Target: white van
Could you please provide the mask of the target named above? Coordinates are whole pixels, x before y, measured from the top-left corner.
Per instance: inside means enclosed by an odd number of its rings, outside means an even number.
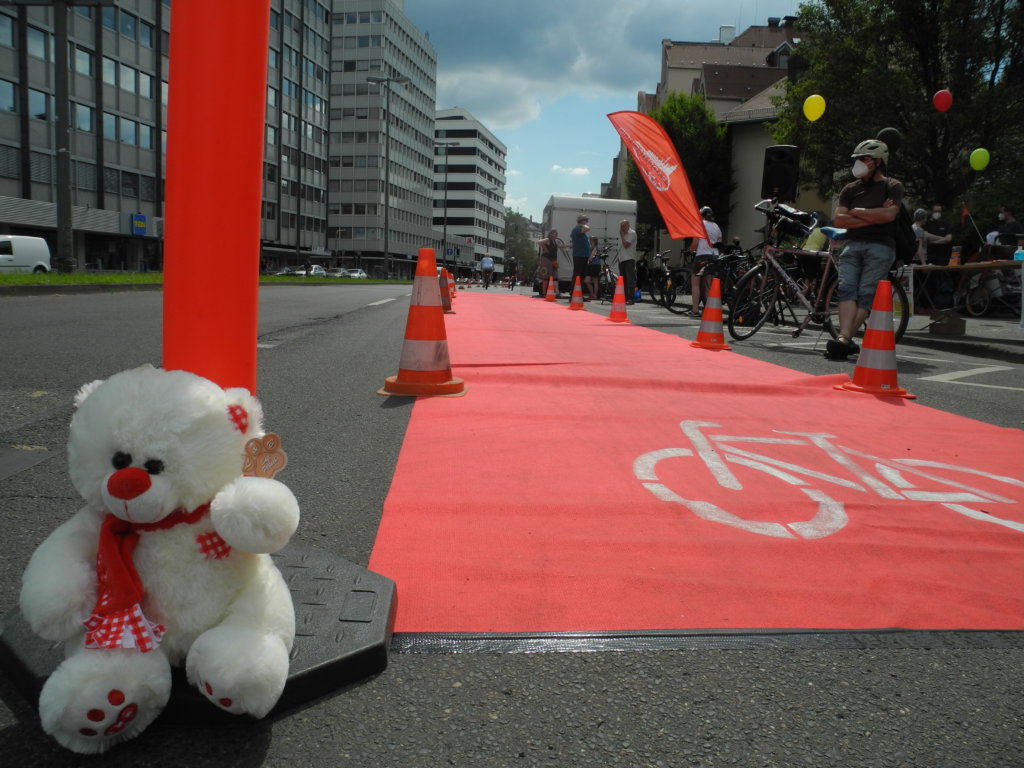
[[[37,237],[14,235],[0,235],[0,274],[9,273],[42,273],[49,272],[51,268],[51,258],[49,248],[45,239]]]

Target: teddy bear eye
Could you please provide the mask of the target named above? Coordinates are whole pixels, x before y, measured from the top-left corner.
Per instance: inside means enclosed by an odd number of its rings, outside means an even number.
[[[150,475],[159,475],[164,469],[164,465],[161,460],[151,459],[146,461],[143,467]]]
[[[112,465],[117,470],[125,469],[131,465],[132,461],[132,455],[119,451],[112,456]]]

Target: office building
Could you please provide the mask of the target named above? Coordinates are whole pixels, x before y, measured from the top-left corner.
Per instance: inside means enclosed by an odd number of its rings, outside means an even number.
[[[403,0],[334,0],[332,16],[329,161],[330,167],[328,222],[331,246],[345,266],[361,267],[373,276],[382,276],[389,270],[397,277],[412,276],[419,247],[440,247],[433,225],[433,145],[436,71],[436,54],[426,37],[405,17]],[[389,238],[384,237],[386,202],[390,205],[388,226]],[[390,160],[389,172],[385,173],[385,157]],[[390,149],[385,152],[385,142],[390,138]],[[386,239],[389,253],[384,257]]]
[[[70,6],[67,20],[70,175],[66,181],[59,178],[56,113],[58,28],[52,7],[27,5],[0,7],[0,232],[45,236],[64,269],[160,269],[165,167],[167,88],[170,17],[170,0],[123,0],[108,6]],[[327,183],[328,103],[331,13],[327,4],[316,0],[271,0],[261,258],[264,267],[327,255]],[[70,188],[71,254],[58,253],[58,189]],[[229,143],[232,129],[229,114],[200,116]],[[230,180],[217,180],[225,189],[230,195]],[[229,222],[223,235],[232,236]],[[213,243],[211,263],[217,258]]]
[[[486,254],[494,259],[496,275],[504,272],[505,211],[504,207],[507,147],[465,109],[456,107],[437,111],[435,125],[434,174],[435,200],[434,228],[447,233],[450,242],[446,251],[446,259],[453,260],[460,275],[479,267],[479,262]]]

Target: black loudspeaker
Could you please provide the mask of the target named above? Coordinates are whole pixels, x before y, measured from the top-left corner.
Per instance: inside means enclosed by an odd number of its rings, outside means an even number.
[[[765,148],[761,193],[761,198],[774,198],[784,202],[791,202],[796,200],[798,183],[799,167],[799,148],[791,145],[777,145]]]

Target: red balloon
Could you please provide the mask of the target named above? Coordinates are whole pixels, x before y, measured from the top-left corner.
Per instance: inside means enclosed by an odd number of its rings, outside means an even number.
[[[933,96],[932,102],[934,107],[941,112],[946,112],[952,106],[953,100],[952,94],[948,89],[943,89],[936,92]]]

